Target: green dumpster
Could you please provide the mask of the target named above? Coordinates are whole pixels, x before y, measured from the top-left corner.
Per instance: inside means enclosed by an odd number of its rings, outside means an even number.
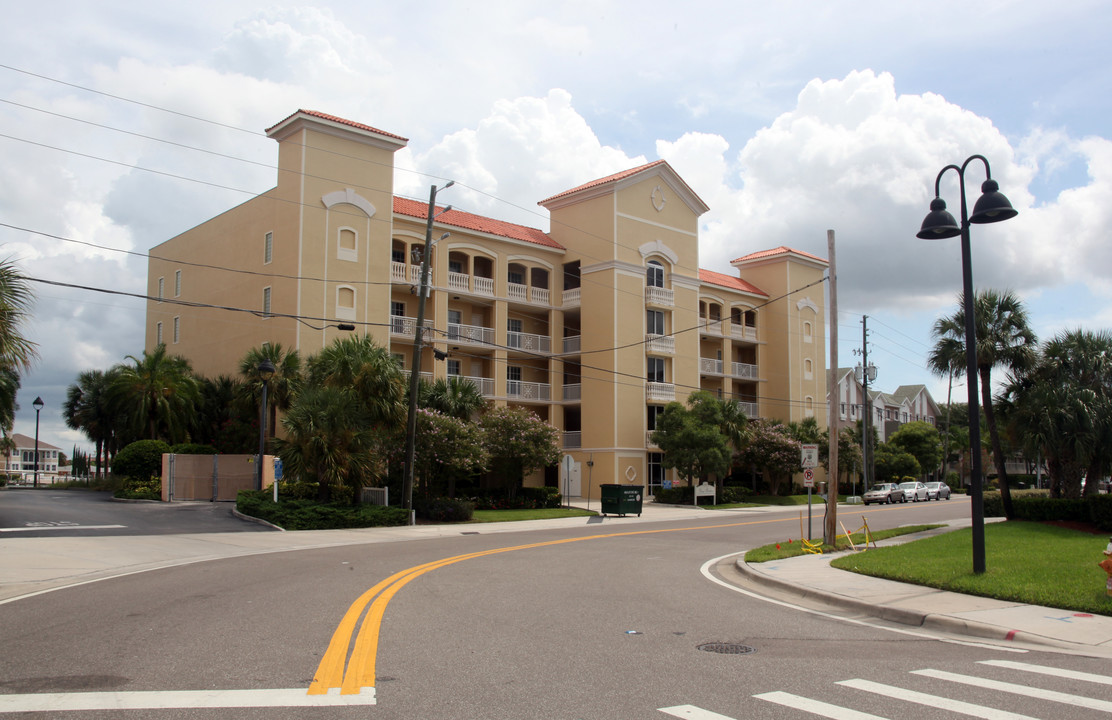
[[[642,510],[643,486],[634,486],[614,484],[601,484],[600,489],[601,495],[602,515],[613,514],[620,516],[636,513],[640,517]]]

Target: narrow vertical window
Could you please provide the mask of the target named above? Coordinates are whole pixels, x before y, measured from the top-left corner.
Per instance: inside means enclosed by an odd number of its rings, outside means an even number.
[[[661,263],[655,260],[648,261],[646,272],[646,286],[664,288],[664,269]]]
[[[164,296],[165,277],[159,277],[157,283],[157,298],[161,301]]]
[[[273,232],[267,232],[264,237],[264,264],[268,264],[272,262],[273,239]]]
[[[338,236],[338,259],[345,260],[354,261],[358,259],[357,246],[357,236],[354,230],[347,228],[340,228]]]
[[[173,319],[173,343],[176,344],[180,341],[180,316],[175,316]]]
[[[180,269],[175,271],[175,285],[174,296],[179,298],[181,294],[182,282],[182,272]]]
[[[262,312],[264,318],[269,318],[271,315],[271,287],[267,287],[263,289],[263,307]]]
[[[156,345],[161,345],[163,342],[163,325],[161,321],[156,324]]]

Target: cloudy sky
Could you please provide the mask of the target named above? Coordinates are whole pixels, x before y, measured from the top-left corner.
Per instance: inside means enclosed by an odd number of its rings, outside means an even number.
[[[40,360],[23,381],[15,432],[34,435],[33,398],[43,397],[40,437],[66,450],[85,439],[64,427],[59,411],[68,385],[85,369],[105,369],[143,351],[143,301],[116,293],[144,293],[147,250],[168,238],[273,186],[276,146],[262,131],[300,107],[335,114],[411,138],[398,160],[397,193],[425,199],[430,184],[454,178],[450,202],[459,209],[549,229],[538,200],[605,174],[664,158],[712,208],[701,220],[701,267],[731,273],[730,259],[781,244],[826,256],[828,228],[836,231],[839,296],[840,365],[857,363],[862,315],[869,315],[870,359],[879,367],[878,388],[925,382],[941,403],[948,387],[924,370],[933,320],[954,308],[961,281],[959,241],[917,241],[939,170],[979,152],[990,160],[993,176],[1021,214],[1006,223],[973,227],[973,270],[976,287],[1012,288],[1024,298],[1040,338],[1068,328],[1112,329],[1112,242],[1112,55],[1108,40],[1112,2],[999,0],[922,3],[856,0],[758,2],[552,1],[299,3],[195,0],[187,5],[102,1],[7,4],[0,41],[0,257],[14,260],[31,279],[37,299],[30,335],[39,345]],[[972,203],[984,178],[982,166],[972,165],[966,176]],[[957,213],[956,173],[949,173],[941,194]]]

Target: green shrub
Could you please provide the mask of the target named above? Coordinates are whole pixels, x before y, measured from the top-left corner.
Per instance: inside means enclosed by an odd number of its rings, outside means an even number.
[[[749,488],[740,486],[726,486],[723,490],[718,502],[724,504],[749,502],[753,493]]]
[[[1090,521],[1100,529],[1106,531],[1112,531],[1112,494],[1105,494],[1092,496],[1087,500],[1090,517]]]
[[[520,489],[519,496],[524,499],[532,501],[534,504],[530,509],[560,508],[562,501],[562,495],[557,487],[541,486],[543,487],[524,487]]]
[[[465,522],[472,519],[475,508],[474,503],[465,500],[443,497],[427,500],[421,507],[416,508],[417,516],[435,522]]]
[[[985,517],[1004,517],[1005,515],[1001,497],[998,491],[983,492],[983,508]]]
[[[279,481],[279,495],[280,499],[314,499],[318,496],[319,490],[319,482],[291,482]]]
[[[153,477],[161,477],[162,455],[170,452],[170,446],[162,440],[141,440],[130,444],[125,447],[112,458],[111,470],[114,474],[137,480],[147,480]]]
[[[161,500],[161,478],[154,477],[143,480],[128,478],[123,481],[120,488],[114,492],[114,497],[124,499]]]
[[[278,504],[273,502],[271,490],[245,490],[239,492],[237,498],[237,510],[245,515],[261,519],[288,530],[327,529],[408,525],[408,513],[404,508],[378,506],[369,504],[353,505],[322,504],[311,500],[287,499],[280,496]]]
[[[658,489],[655,494],[655,502],[663,504],[671,504],[676,505],[691,504],[694,497],[693,490],[690,486],[679,486],[681,487],[664,488]]]
[[[559,508],[562,503],[562,496],[557,488],[541,487],[524,487],[519,489],[516,498],[510,499],[500,495],[496,496],[483,495],[466,499],[474,505],[473,509],[486,510]]]
[[[170,448],[169,452],[176,454],[193,455],[214,455],[219,454],[218,450],[214,447],[210,445],[194,444],[184,443],[175,445]]]
[[[1088,521],[1090,514],[1086,501],[1081,499],[1067,499],[1059,498],[1025,496],[1013,498],[1013,507],[1016,518],[1026,520],[1039,522],[1046,521]]]

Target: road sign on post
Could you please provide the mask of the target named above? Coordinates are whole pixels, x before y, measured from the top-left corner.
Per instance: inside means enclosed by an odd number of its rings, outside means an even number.
[[[804,470],[804,487],[809,488],[814,488],[814,472],[812,468],[808,468]]]
[[[812,469],[818,467],[819,463],[819,446],[816,444],[802,444],[801,464],[804,469]]]

